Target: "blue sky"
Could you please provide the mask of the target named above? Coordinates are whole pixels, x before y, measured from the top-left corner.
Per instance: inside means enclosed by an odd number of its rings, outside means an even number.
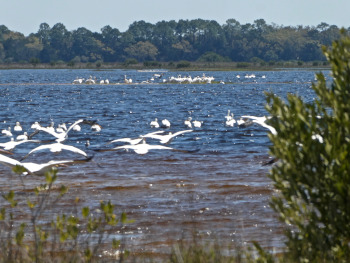
[[[350,7],[350,0],[295,0],[291,1],[283,0],[176,0],[172,1],[162,0],[130,0],[124,1],[110,0],[9,0],[0,0],[1,13],[0,18],[0,25],[5,25],[11,30],[20,32],[26,35],[37,32],[41,23],[48,23],[51,27],[57,23],[63,23],[69,31],[82,27],[98,33],[101,28],[107,25],[118,29],[122,32],[126,31],[131,23],[142,20],[154,24],[159,21],[186,19],[195,19],[199,18],[217,21],[221,25],[225,23],[227,19],[234,18],[242,24],[252,23],[257,19],[263,19],[269,24],[275,24],[283,26],[316,26],[322,22],[341,27],[350,27],[349,11]]]

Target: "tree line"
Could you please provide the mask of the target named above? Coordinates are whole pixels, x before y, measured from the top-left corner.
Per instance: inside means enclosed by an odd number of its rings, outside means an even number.
[[[326,61],[320,46],[330,46],[334,40],[339,39],[340,35],[338,27],[323,22],[316,26],[281,26],[274,24],[268,25],[264,19],[255,20],[254,23],[241,24],[236,19],[229,19],[222,25],[213,20],[193,19],[195,20],[163,21],[152,24],[142,20],[133,22],[126,31],[122,32],[108,25],[103,27],[99,32],[93,32],[84,27],[69,32],[62,23],[58,23],[51,27],[46,23],[40,24],[38,31],[27,36],[19,32],[12,31],[4,25],[0,25],[0,63],[12,63],[31,62],[54,63],[59,61],[75,63],[82,62],[143,62],[152,61],[169,62],[173,61],[240,62],[315,61]],[[350,27],[346,30],[350,32]]]

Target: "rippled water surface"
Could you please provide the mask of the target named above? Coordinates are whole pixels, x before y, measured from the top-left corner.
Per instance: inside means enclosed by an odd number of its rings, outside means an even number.
[[[128,217],[135,220],[126,233],[127,242],[133,251],[168,251],[176,240],[190,236],[193,230],[217,239],[242,244],[255,239],[264,245],[277,248],[283,246],[282,228],[268,204],[274,188],[267,176],[269,168],[260,164],[268,159],[269,140],[267,136],[267,130],[257,125],[248,128],[226,127],[224,117],[229,109],[237,118],[242,115],[262,116],[267,114],[264,108],[265,100],[264,92],[272,92],[284,97],[289,93],[297,94],[309,101],[313,100],[314,94],[311,88],[315,71],[284,71],[254,72],[255,78],[244,78],[246,72],[164,72],[163,78],[183,74],[214,76],[216,81],[224,80],[226,84],[162,84],[160,79],[153,84],[140,84],[153,76],[153,72],[124,71],[120,70],[102,71],[78,70],[1,70],[0,75],[0,128],[4,129],[20,121],[25,131],[31,132],[30,125],[37,120],[45,127],[52,121],[57,125],[61,123],[71,123],[81,118],[96,120],[103,128],[97,134],[84,125],[81,132],[71,132],[66,142],[87,151],[88,155],[94,155],[93,162],[66,167],[59,170],[60,181],[68,185],[73,196],[79,196],[82,201],[91,206],[98,206],[99,200],[111,200],[119,211],[127,211]],[[185,129],[183,123],[190,115],[193,120],[203,121],[202,127],[175,138],[168,146],[189,152],[159,150],[143,155],[122,151],[95,152],[94,149],[105,148],[108,141],[125,137],[135,137],[155,130],[148,124],[156,118],[169,120],[172,127],[166,130],[174,132]],[[70,83],[77,77],[90,77],[109,79],[111,85],[74,85]],[[77,156],[64,152],[54,156],[51,152],[39,153],[28,156],[28,161],[40,161]],[[0,166],[0,183],[3,190],[11,184],[11,173],[8,167]],[[20,158],[38,145],[24,144],[14,150],[14,158]],[[27,176],[26,183],[35,185],[39,182],[37,178]],[[134,84],[123,84],[124,75],[133,79]],[[7,142],[9,138],[1,137],[0,142]],[[85,148],[86,140],[90,140],[90,146]],[[155,145],[157,141],[148,140]]]

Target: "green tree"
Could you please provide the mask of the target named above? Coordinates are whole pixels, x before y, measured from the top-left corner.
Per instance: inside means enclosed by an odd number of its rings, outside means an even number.
[[[140,60],[142,61],[147,60],[155,60],[158,53],[158,49],[151,43],[147,41],[145,42],[139,41],[141,42],[136,43],[136,44],[126,48],[125,51],[129,56]]]
[[[343,29],[340,39],[333,42],[332,47],[323,47],[323,51],[331,66],[333,78],[331,84],[327,85],[326,77],[321,73],[317,74],[317,83],[311,85],[317,96],[312,103],[308,103],[296,95],[289,95],[286,102],[272,94],[268,94],[268,104],[267,109],[272,116],[270,123],[277,130],[277,135],[269,135],[272,142],[271,154],[279,160],[278,164],[273,167],[269,175],[272,180],[277,191],[272,200],[272,206],[283,222],[292,225],[286,234],[287,238],[287,258],[291,259],[296,262],[350,262],[350,256],[350,154],[350,39]]]

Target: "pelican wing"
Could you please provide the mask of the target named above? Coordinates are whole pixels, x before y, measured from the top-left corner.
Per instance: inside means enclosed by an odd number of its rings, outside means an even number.
[[[0,163],[7,166],[12,168],[13,167],[17,165],[21,165],[22,164],[18,161],[12,158],[5,156],[1,154],[0,155]]]

